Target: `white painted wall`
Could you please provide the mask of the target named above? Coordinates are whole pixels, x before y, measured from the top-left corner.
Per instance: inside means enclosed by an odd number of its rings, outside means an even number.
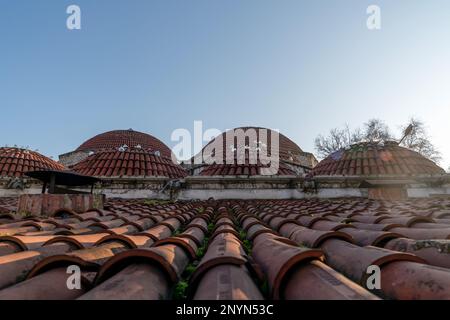
[[[115,198],[134,199],[141,198],[162,199],[169,199],[168,194],[163,193],[159,193],[153,190],[139,189],[141,190],[135,189],[104,189],[96,192],[100,193],[105,194],[107,198]]]
[[[413,198],[420,198],[433,196],[442,195],[449,195],[450,197],[450,186],[445,186],[447,187],[437,188],[411,188],[407,189],[408,197]]]
[[[34,188],[28,188],[23,190],[13,189],[4,189],[0,188],[0,197],[17,197],[23,194],[38,194],[42,193],[42,187],[38,187]]]
[[[363,197],[367,198],[368,196],[368,189],[362,188],[326,188],[322,189],[319,189],[318,192],[317,197],[322,198],[331,198],[352,197]]]
[[[270,179],[266,177],[262,178],[244,179],[223,179],[191,177],[189,182],[184,189],[179,190],[176,197],[181,200],[189,200],[193,199],[206,200],[210,198],[219,199],[294,199],[315,198],[368,197],[368,189],[339,185],[338,183],[321,188],[314,192],[305,193],[301,187],[301,181],[292,180],[297,184],[297,188],[289,187],[289,182],[291,178],[283,178],[278,177]],[[103,193],[109,198],[123,198],[130,199],[137,198],[160,199],[169,199],[169,192],[158,192],[164,184],[164,180],[160,179],[147,179],[137,180],[139,184],[134,184],[135,180],[118,179],[120,180],[95,191],[95,193]],[[435,195],[450,195],[450,183],[438,188],[426,187],[426,184],[411,185],[407,192],[409,197],[414,198],[429,197]],[[37,185],[33,185],[25,190],[13,190],[0,188],[0,197],[7,197],[18,196],[22,194],[41,194],[41,186]],[[83,189],[83,191],[90,191],[90,189]]]
[[[306,193],[299,189],[227,189],[213,190],[203,189],[191,190],[182,190],[179,197],[180,200],[186,200],[193,199],[206,200],[210,198],[219,199],[239,199],[243,200],[250,199],[293,199],[316,198],[330,198],[353,197],[367,197],[367,189],[346,189],[342,188],[340,189],[322,189],[317,193]]]
[[[208,189],[185,189],[180,192],[178,199],[183,200],[197,199],[202,200],[206,200],[210,198],[219,199],[239,199],[243,200],[250,199],[300,199],[305,197],[304,193],[301,191],[293,189]]]

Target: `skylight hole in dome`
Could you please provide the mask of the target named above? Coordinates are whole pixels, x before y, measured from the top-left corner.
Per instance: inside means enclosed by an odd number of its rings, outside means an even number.
[[[257,145],[261,147],[267,147],[267,144],[261,141],[257,141]]]
[[[123,152],[127,151],[128,147],[126,144],[124,145],[123,145],[117,149],[119,150],[117,151]]]

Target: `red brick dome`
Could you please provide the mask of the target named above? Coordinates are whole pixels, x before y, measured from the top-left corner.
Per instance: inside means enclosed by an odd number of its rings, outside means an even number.
[[[332,154],[320,162],[313,170],[311,174],[317,176],[354,176],[362,175],[366,176],[373,175],[421,175],[444,174],[445,170],[441,168],[432,161],[426,158],[420,154],[407,148],[401,147],[395,142],[388,142],[384,143],[361,143],[355,144],[346,149],[342,149]]]
[[[237,175],[254,176],[262,174],[261,169],[266,167],[260,164],[248,164],[248,162],[245,164],[219,165],[215,164],[206,166],[204,170],[201,171],[200,175],[205,176],[230,176]],[[296,172],[284,164],[280,162],[279,167],[276,175],[296,175]]]
[[[34,151],[19,148],[3,147],[0,150],[0,177],[20,177],[24,175],[24,173],[31,171],[48,170],[63,170],[66,168],[57,162]]]
[[[180,178],[187,176],[186,172],[180,165],[173,163],[170,157],[159,156],[148,150],[131,148],[124,150],[115,149],[101,150],[90,156],[73,167],[74,171],[80,174],[99,177],[151,177],[155,176],[159,177]]]
[[[256,135],[255,141],[249,141],[251,137],[246,137],[245,142],[234,137],[234,142],[230,143],[226,141],[226,135],[229,131],[221,134],[222,144],[223,159],[226,159],[227,149],[234,149],[234,163],[216,163],[208,165],[201,171],[200,175],[208,176],[221,175],[261,175],[261,169],[267,166],[261,164],[259,160],[255,163],[251,163],[249,159],[249,150],[252,146],[269,153],[272,147],[271,136],[272,130],[259,127],[243,127],[234,129],[235,133],[239,130],[245,134],[248,134],[251,128]],[[280,134],[278,136],[279,142],[279,159],[278,163],[279,169],[276,175],[296,175],[296,172],[287,163],[305,167],[304,153],[300,147],[284,135]],[[203,159],[206,159],[217,151],[215,150],[208,154],[211,150],[211,146],[219,141],[215,137],[202,151]],[[238,161],[238,152],[245,152],[245,160]],[[262,141],[263,134],[266,134],[266,141]]]
[[[159,151],[162,156],[171,158],[171,150],[161,141],[151,135],[130,129],[128,130],[116,130],[103,133],[96,136],[88,140],[78,147],[76,151],[93,151],[95,152],[100,150],[118,148],[125,145],[130,148],[134,148],[139,147],[143,149],[154,151]]]

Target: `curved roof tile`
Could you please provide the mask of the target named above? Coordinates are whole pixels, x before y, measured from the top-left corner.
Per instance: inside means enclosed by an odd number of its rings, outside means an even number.
[[[411,175],[434,174],[444,174],[445,171],[433,162],[416,152],[406,148],[398,146],[394,141],[389,143],[361,143],[355,144],[347,149],[342,149],[333,153],[322,161],[312,170],[311,174],[315,176],[356,176],[383,175]]]
[[[250,176],[261,175],[261,169],[269,167],[261,163],[260,159],[251,161],[251,156],[250,151],[253,147],[258,156],[271,154],[272,142],[271,132],[275,132],[269,129],[258,127],[240,127],[226,132],[215,138],[202,149],[201,154],[197,155],[196,158],[203,154],[203,159],[208,159],[214,156],[217,151],[223,153],[223,160],[218,163],[207,165],[200,174],[204,176],[226,176],[241,175]],[[277,160],[279,168],[275,175],[296,175],[296,172],[287,163],[299,166],[305,166],[306,162],[305,154],[300,147],[284,135],[279,134],[278,138],[279,149],[278,147],[279,157]],[[249,134],[249,138],[245,137],[245,141],[241,141],[235,138],[232,144],[227,142],[226,135],[231,132]],[[225,161],[231,148],[233,151],[233,164]],[[255,130],[256,137],[256,141],[250,141],[251,137],[249,130]],[[212,149],[214,143],[219,144],[215,147],[222,150]],[[220,147],[220,142],[219,137],[223,143]],[[208,160],[204,161],[208,164]]]
[[[128,130],[116,130],[107,132],[97,135],[81,144],[75,151],[97,151],[105,149],[118,148],[125,145],[131,148],[135,148],[139,145],[142,149],[146,149],[154,152],[159,151],[162,156],[171,158],[171,151],[163,142],[151,135],[130,129]]]
[[[3,147],[0,150],[0,177],[21,177],[27,172],[31,171],[48,170],[65,170],[64,166],[53,160],[34,151],[19,148]]]
[[[413,224],[414,217],[437,217],[450,209],[450,199],[411,199],[407,201],[386,201],[344,198],[340,199],[193,201],[148,205],[144,199],[109,199],[107,209],[77,214],[84,219],[83,223],[73,223],[73,217],[60,210],[52,218],[36,217],[31,220],[16,215],[0,222],[0,260],[0,299],[176,299],[184,296],[188,299],[220,299],[235,300],[272,298],[289,299],[450,299],[450,276],[448,246],[449,219],[437,219]],[[336,232],[311,229],[321,222],[339,222],[350,215],[354,217],[386,217],[379,221],[368,219],[367,223],[355,223]],[[69,290],[66,285],[67,277],[66,270],[60,268],[76,263],[82,270],[82,290]],[[366,289],[367,265],[378,265],[383,275],[380,290],[370,291]],[[368,226],[381,224],[386,219],[404,219],[404,227],[392,231],[399,233],[372,231]],[[330,218],[301,227],[298,217],[311,215]],[[151,217],[157,217],[160,223],[143,232],[132,226],[147,224]],[[258,226],[271,230],[254,235],[250,229]],[[74,235],[60,236],[63,230],[72,231]],[[272,291],[272,296],[266,294],[267,285]],[[103,229],[96,226],[100,220],[104,224]],[[157,231],[158,226],[166,230],[162,233]],[[119,221],[124,227],[118,230]],[[152,234],[154,239],[143,234]],[[326,259],[320,262],[323,253]]]
[[[181,178],[186,176],[186,172],[180,165],[173,163],[171,159],[163,156],[156,155],[142,149],[128,149],[124,151],[120,151],[113,149],[102,150],[90,156],[86,159],[74,166],[73,170],[80,174],[101,177],[148,177],[153,176],[175,178]]]

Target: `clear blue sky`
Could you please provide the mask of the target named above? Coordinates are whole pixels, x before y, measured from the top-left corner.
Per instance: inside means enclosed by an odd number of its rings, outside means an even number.
[[[72,150],[88,138],[106,130],[131,128],[153,134],[171,146],[170,135],[175,128],[193,129],[193,120],[202,120],[205,126],[222,130],[243,125],[256,125],[279,129],[307,151],[314,151],[314,138],[319,134],[326,134],[330,128],[347,124],[355,128],[371,117],[382,118],[395,129],[414,115],[426,122],[432,139],[444,156],[443,167],[450,167],[450,0],[316,0],[312,1],[290,0],[74,0],[0,0],[0,99],[1,113],[0,144],[27,146],[53,156]],[[382,11],[382,30],[370,32],[366,27],[366,9],[369,4],[378,4]],[[66,7],[71,4],[80,5],[82,12],[82,31],[66,30]]]

